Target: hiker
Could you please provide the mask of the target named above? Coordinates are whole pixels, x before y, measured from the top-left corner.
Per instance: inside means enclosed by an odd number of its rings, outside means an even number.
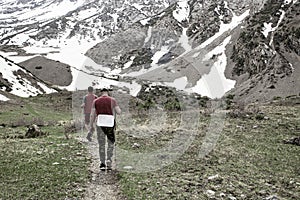
[[[89,86],[88,89],[88,94],[83,97],[83,102],[81,106],[83,109],[84,107],[85,127],[88,132],[86,137],[88,141],[92,141],[92,135],[94,131],[94,125],[92,126],[93,128],[91,129],[89,129],[90,119],[90,117],[93,101],[98,98],[97,97],[94,93],[94,91],[93,87]]]
[[[115,139],[115,131],[116,125],[115,114],[121,114],[121,110],[117,103],[115,99],[109,96],[108,89],[104,88],[101,91],[101,96],[94,100],[92,107],[92,110],[90,122],[90,129],[92,129],[92,122],[97,118],[97,137],[99,145],[100,166],[100,170],[103,171],[106,169],[111,171],[112,163],[112,158],[114,149]],[[107,152],[105,147],[106,143],[107,139]],[[105,158],[107,159],[105,163]]]

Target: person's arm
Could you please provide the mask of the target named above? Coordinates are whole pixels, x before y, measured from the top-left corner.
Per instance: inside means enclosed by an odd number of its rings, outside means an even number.
[[[119,106],[115,106],[115,109],[116,113],[120,115],[121,114],[121,110]]]
[[[117,102],[114,98],[112,98],[112,102],[114,110],[114,113],[116,113],[120,115],[121,114],[121,110]]]
[[[83,99],[82,103],[83,102],[81,105],[81,108],[84,108],[86,103],[86,96],[84,96]]]

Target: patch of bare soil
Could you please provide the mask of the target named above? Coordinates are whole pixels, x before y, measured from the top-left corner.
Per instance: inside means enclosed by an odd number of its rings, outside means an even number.
[[[72,83],[72,76],[70,66],[66,64],[62,63],[58,61],[51,60],[47,58],[41,56],[37,56],[35,57],[20,63],[19,64],[24,67],[37,77],[53,85],[66,86]]]
[[[89,168],[91,174],[91,178],[88,183],[86,191],[85,200],[125,200],[126,198],[122,196],[122,195],[119,190],[117,174],[118,173],[115,169],[115,165],[114,161],[112,164],[113,170],[111,171],[101,171],[99,167],[100,165],[98,143],[94,135],[93,141],[91,142],[86,142],[86,139],[83,137],[79,139],[87,144],[87,148],[91,156],[92,160],[92,162]]]

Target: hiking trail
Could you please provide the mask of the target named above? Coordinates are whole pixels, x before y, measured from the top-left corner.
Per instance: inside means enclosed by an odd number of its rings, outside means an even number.
[[[93,136],[93,141],[88,143],[84,136],[86,135],[80,134],[79,139],[87,148],[92,160],[90,167],[89,165],[89,170],[91,173],[91,177],[87,184],[86,193],[84,199],[87,200],[123,200],[127,198],[122,197],[122,196],[119,190],[117,176],[115,169],[115,165],[113,162],[113,170],[111,171],[101,171],[99,167],[100,166],[99,153],[99,149],[97,140],[95,136]]]

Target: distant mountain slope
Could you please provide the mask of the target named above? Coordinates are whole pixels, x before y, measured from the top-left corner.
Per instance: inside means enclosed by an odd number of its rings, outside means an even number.
[[[30,0],[13,2],[6,0],[0,2],[1,8],[0,20],[1,50],[11,58],[17,58],[9,52],[17,52],[19,57],[23,55],[42,55],[49,59],[69,64],[73,80],[70,85],[63,83],[70,91],[85,88],[89,85],[101,86],[108,85],[121,86],[132,94],[136,95],[144,83],[173,87],[191,94],[196,93],[213,98],[218,98],[230,93],[235,95],[235,100],[245,102],[267,101],[274,98],[295,95],[299,95],[299,44],[299,0],[163,0],[148,1],[140,0],[107,1],[95,0],[60,0],[54,1],[44,0],[34,1]],[[23,63],[27,68],[39,73],[36,63],[31,60]],[[51,62],[59,75],[60,70],[65,73],[66,68],[60,68],[55,62]]]
[[[28,46],[35,45],[41,45],[62,46],[75,40],[79,43],[89,41],[98,41],[108,36],[112,33],[125,29],[133,23],[144,18],[149,17],[161,11],[176,0],[157,0],[153,1],[135,0],[120,0],[116,1],[96,0],[58,0],[54,1],[50,0],[19,0],[15,1],[3,0],[0,3],[0,44],[20,44]]]
[[[146,21],[141,21],[135,24],[123,32],[114,34],[113,36],[99,43],[89,50],[86,55],[92,59],[97,63],[118,71],[125,76],[130,76],[149,81],[157,82],[177,87],[191,93],[194,92],[214,98],[223,96],[225,92],[234,87],[234,82],[224,77],[224,71],[226,67],[226,57],[225,52],[226,46],[230,41],[229,36],[234,33],[235,29],[240,26],[248,15],[261,7],[261,4],[254,1],[200,1],[202,0],[188,1],[179,1],[162,12]],[[221,67],[218,63],[222,63]]]
[[[62,63],[58,61],[54,61],[41,56],[37,56],[37,57],[32,58],[18,64],[25,68],[37,77],[47,82],[52,85],[65,86],[69,86],[72,82],[72,76],[70,66],[66,64]]]
[[[24,97],[34,96],[39,94],[56,92],[57,91],[53,89],[48,86],[40,80],[38,79],[29,72],[19,66],[12,61],[7,59],[0,55],[0,91],[4,91],[17,96]]]
[[[239,36],[232,47],[231,57],[232,61],[227,69],[228,75],[237,80],[237,86],[232,92],[238,100],[247,102],[260,101],[264,101],[279,97],[284,97],[294,95],[300,95],[300,15],[300,2],[296,0],[282,1],[278,1],[268,0],[263,8],[255,15],[250,17],[245,26],[241,31]]]

